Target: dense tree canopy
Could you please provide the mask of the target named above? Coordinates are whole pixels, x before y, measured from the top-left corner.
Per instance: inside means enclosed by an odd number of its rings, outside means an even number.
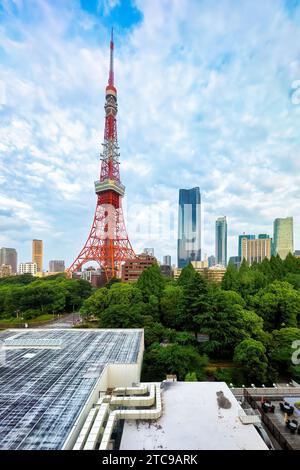
[[[270,351],[270,359],[276,369],[277,369],[283,373],[289,372],[296,380],[300,378],[300,328],[281,328],[283,329],[272,331],[272,341]]]
[[[252,380],[255,384],[260,383],[264,383],[268,378],[268,362],[266,354],[266,349],[262,343],[253,339],[246,339],[237,345],[234,351],[234,355],[233,359],[237,364],[242,366],[244,371],[245,377],[248,382]]]
[[[283,262],[278,256],[250,266],[244,260],[239,271],[230,263],[220,286],[209,283],[189,264],[182,272],[178,280],[169,281],[161,275],[159,267],[155,265],[145,269],[137,282],[125,284],[116,279],[99,289],[93,289],[87,281],[68,279],[63,275],[40,279],[27,275],[0,279],[0,319],[17,317],[32,318],[44,313],[54,313],[79,309],[88,327],[92,324],[102,328],[143,328],[146,348],[142,380],[163,380],[167,373],[175,373],[180,380],[201,380],[208,376],[213,379],[231,381],[237,385],[255,383],[271,383],[279,377],[283,380],[300,377],[300,365],[293,360],[296,356],[295,341],[300,341],[300,260],[289,254]],[[209,361],[217,366],[207,365]]]
[[[251,300],[252,305],[256,311],[264,320],[265,327],[269,332],[275,329],[279,329],[286,326],[296,327],[299,321],[300,309],[300,292],[295,289],[287,282],[277,281],[277,280],[260,290]]]
[[[176,374],[179,380],[184,380],[187,374],[194,371],[198,379],[203,378],[203,368],[207,365],[208,361],[205,356],[200,356],[194,348],[190,346],[182,346],[175,344],[171,344],[164,346],[154,343],[145,354],[144,369],[144,378],[151,377],[151,380],[164,380],[167,374]]]
[[[70,311],[81,306],[82,302],[91,294],[92,289],[90,283],[83,280],[67,279],[64,275],[54,276],[47,278],[38,279],[30,275],[22,275],[20,276],[14,276],[0,280],[0,318],[12,318],[17,316],[21,316],[25,319],[29,319],[47,313],[56,313],[66,311]]]

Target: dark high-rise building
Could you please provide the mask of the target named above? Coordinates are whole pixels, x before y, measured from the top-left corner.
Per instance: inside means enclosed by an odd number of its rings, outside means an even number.
[[[169,255],[165,255],[167,256],[163,256],[163,265],[168,266],[172,267],[171,266],[171,256]]]
[[[212,255],[208,257],[208,267],[212,267],[216,265],[216,259],[214,255]]]
[[[64,272],[65,270],[65,261],[63,260],[50,260],[49,263],[49,272]]]
[[[0,249],[0,265],[10,265],[12,269],[11,271],[13,275],[14,274],[17,273],[17,253],[16,249],[12,248],[4,248],[4,247]]]
[[[248,239],[252,240],[250,239],[255,239],[255,235],[243,234],[244,235],[239,235],[238,246],[238,256],[241,257],[242,255],[242,239],[244,238]]]
[[[191,189],[179,189],[179,204],[178,227],[178,244],[177,248],[178,260],[178,267],[182,268],[189,264],[192,261],[201,261],[201,196],[199,186]]]
[[[227,266],[227,224],[226,215],[225,217],[221,217],[216,220],[215,237],[215,251],[216,261],[217,265]]]
[[[233,256],[231,257],[230,257],[228,265],[229,264],[230,264],[234,266],[237,270],[240,268],[241,264],[241,257],[237,256]]]

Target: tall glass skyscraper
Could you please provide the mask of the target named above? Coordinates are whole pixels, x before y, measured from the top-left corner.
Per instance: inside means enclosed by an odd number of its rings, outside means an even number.
[[[276,257],[277,253],[281,259],[285,259],[288,254],[294,252],[293,239],[293,217],[288,217],[286,218],[278,218],[274,220],[273,253]]]
[[[178,256],[178,267],[182,268],[189,264],[192,261],[201,261],[201,196],[199,186],[191,189],[179,189],[179,204],[178,227],[178,244],[177,248]]]
[[[220,265],[227,266],[227,224],[226,215],[225,217],[221,217],[216,220],[215,243],[215,249],[216,263]]]

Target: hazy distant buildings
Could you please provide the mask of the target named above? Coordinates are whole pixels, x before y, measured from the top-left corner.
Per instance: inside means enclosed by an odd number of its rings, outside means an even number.
[[[65,261],[63,260],[50,260],[49,263],[49,272],[64,272],[65,270]]]
[[[230,264],[234,266],[237,270],[240,268],[241,262],[241,256],[234,256],[230,257],[228,265],[229,264]]]
[[[189,264],[192,261],[201,261],[201,196],[199,186],[191,189],[179,189],[179,202],[178,225],[178,243],[177,247],[178,263],[178,267],[182,268]]]
[[[107,280],[104,272],[100,269],[96,269],[93,267],[88,267],[81,272],[80,278],[89,282],[90,282],[93,287],[97,288],[102,287],[106,284]]]
[[[165,255],[167,256],[163,256],[163,265],[168,266],[172,267],[171,266],[171,256],[169,255]]]
[[[12,274],[18,273],[17,272],[17,253],[16,249],[12,248],[8,248],[2,247],[0,250],[0,266],[3,265],[10,265]]]
[[[294,252],[293,239],[293,217],[288,217],[286,218],[278,218],[274,220],[274,227],[273,244],[274,256],[279,255],[281,259],[285,259],[288,254]]]
[[[11,265],[2,264],[1,266],[0,264],[0,278],[2,278],[7,277],[12,275],[12,269]]]
[[[143,253],[147,255],[155,257],[154,256],[154,248],[144,248]]]
[[[270,259],[271,257],[272,240],[269,236],[265,235],[261,236],[259,235],[257,239],[242,238],[242,254],[241,258],[246,260],[250,266],[252,264],[255,262],[259,263],[263,261],[265,258]]]
[[[238,257],[241,257],[242,255],[242,239],[245,238],[250,239],[254,239],[256,238],[255,235],[246,234],[244,233],[243,235],[239,235],[238,244]]]
[[[19,274],[29,274],[36,275],[37,271],[37,267],[36,263],[31,262],[28,262],[24,263],[20,263],[19,266]]]
[[[32,242],[32,263],[35,263],[37,267],[37,272],[42,272],[43,268],[43,241],[41,240],[34,239]]]
[[[212,255],[208,257],[208,267],[212,267],[216,265],[216,259],[214,255]]]
[[[222,217],[220,217],[216,220],[215,233],[215,250],[216,264],[219,265],[226,266],[227,264],[227,223],[226,216]]]

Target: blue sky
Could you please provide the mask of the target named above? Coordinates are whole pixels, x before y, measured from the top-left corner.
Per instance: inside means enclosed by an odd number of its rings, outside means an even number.
[[[241,233],[272,233],[273,220],[277,217],[294,216],[295,248],[300,249],[300,94],[296,91],[300,86],[300,2],[295,0],[146,0],[0,0],[0,246],[17,247],[20,262],[31,259],[31,239],[42,238],[45,244],[45,269],[49,259],[65,259],[68,265],[82,248],[90,229],[96,202],[93,183],[99,174],[99,155],[104,123],[104,93],[108,72],[108,48],[110,26],[115,29],[115,75],[119,100],[118,131],[121,159],[121,177],[126,186],[125,213],[130,238],[137,254],[145,247],[154,247],[158,258],[170,253],[175,263],[178,189],[200,186],[203,203],[203,253],[214,253],[214,224],[217,217],[226,215],[228,219],[229,256],[237,254],[237,236]]]

